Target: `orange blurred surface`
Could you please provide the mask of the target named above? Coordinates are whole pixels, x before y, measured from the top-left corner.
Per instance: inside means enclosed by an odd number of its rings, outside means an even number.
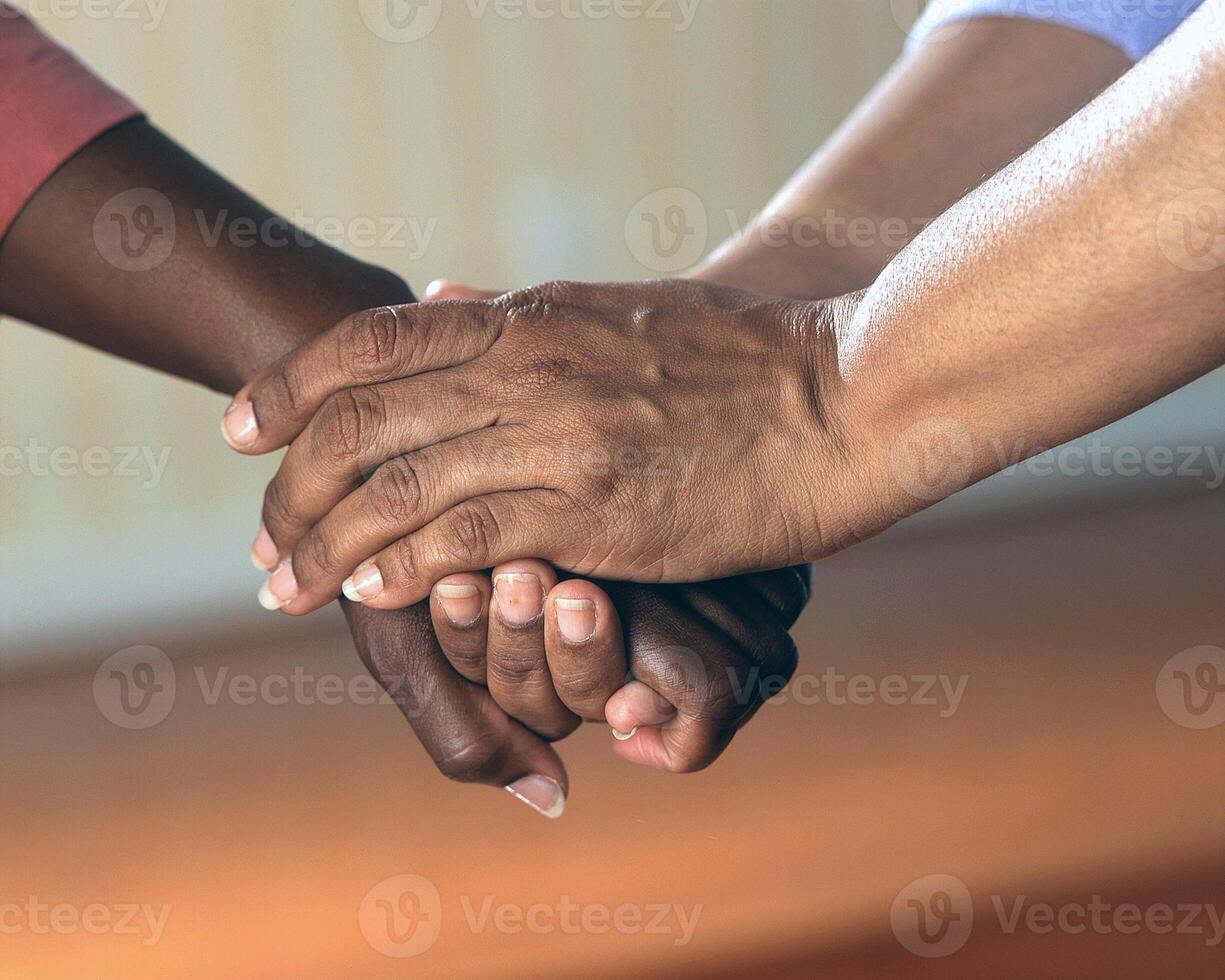
[[[115,648],[92,651],[88,670],[7,679],[0,691],[0,790],[5,818],[0,844],[0,906],[32,898],[77,909],[145,904],[168,913],[158,942],[140,922],[138,935],[8,928],[0,937],[2,978],[645,976],[1073,976],[1225,976],[1225,947],[1200,934],[1006,931],[994,906],[1025,902],[1212,905],[1225,914],[1225,725],[1197,730],[1166,714],[1158,697],[1164,664],[1182,649],[1223,643],[1220,499],[1207,493],[1005,524],[917,522],[819,565],[814,603],[798,629],[802,660],[796,684],[745,728],[721,762],[703,774],[679,777],[634,768],[612,758],[607,729],[591,725],[562,746],[573,780],[565,818],[548,823],[498,791],[449,784],[436,775],[392,705],[209,701],[213,684],[241,675],[365,676],[335,616],[270,625],[271,633],[149,638],[135,625],[128,643],[154,643],[175,658],[176,697],[167,718],[146,730],[124,730],[106,719],[94,699],[94,667]],[[890,908],[904,887],[931,874],[954,876],[972,897],[969,939],[952,955],[924,960],[903,948]],[[401,959],[378,951],[411,932],[397,882],[372,890],[397,875],[415,875],[420,943],[438,930],[428,949]],[[910,696],[928,676],[966,684],[956,708],[937,682],[934,703],[883,704],[879,683],[888,676],[906,677]],[[827,667],[875,686],[868,703],[829,704],[818,681]]]

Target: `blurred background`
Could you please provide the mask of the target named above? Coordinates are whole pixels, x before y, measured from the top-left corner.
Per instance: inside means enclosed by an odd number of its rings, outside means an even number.
[[[194,670],[362,672],[332,611],[292,624],[260,612],[247,552],[274,461],[236,458],[217,433],[223,398],[6,321],[0,335],[0,446],[106,447],[131,475],[41,475],[27,468],[0,481],[0,725],[6,829],[0,895],[173,907],[158,944],[112,936],[0,935],[0,976],[412,976],[618,974],[758,972],[762,975],[911,975],[929,967],[889,934],[890,903],[906,884],[939,871],[969,882],[977,912],[991,914],[990,895],[1206,897],[1225,856],[1222,731],[1182,724],[1161,707],[1162,666],[1182,650],[1222,644],[1221,487],[1209,461],[1222,458],[1225,375],[1211,376],[1082,444],[1200,451],[1196,472],[1075,474],[1021,466],[818,569],[818,598],[798,630],[808,670],[971,679],[956,710],[780,704],[711,773],[683,780],[627,770],[604,749],[605,732],[584,731],[573,741],[574,812],[550,828],[483,790],[451,786],[433,774],[393,707],[204,704],[196,684],[165,721],[136,733],[111,724],[91,694],[94,668],[118,649],[147,644],[167,652],[184,691]],[[146,109],[157,124],[267,204],[336,244],[402,274],[418,292],[439,275],[500,287],[554,278],[639,279],[666,273],[626,228],[658,191],[686,193],[706,251],[747,222],[899,56],[921,0],[645,0],[604,16],[569,16],[579,3],[171,0],[15,4]],[[495,905],[669,903],[706,916],[692,936],[471,927],[487,895]],[[404,872],[438,887],[438,946],[406,962],[383,955],[357,911],[376,883]],[[1064,963],[1139,962],[1139,945],[1006,936],[993,924],[970,956],[941,961],[944,975],[975,975],[984,962]],[[1184,936],[1157,949],[1196,972],[1214,949]]]

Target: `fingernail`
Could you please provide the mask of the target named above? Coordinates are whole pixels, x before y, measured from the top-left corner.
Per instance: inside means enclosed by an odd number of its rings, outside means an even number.
[[[558,819],[563,813],[566,801],[562,788],[555,780],[541,775],[532,774],[518,780],[505,788],[519,800],[549,819]]]
[[[543,591],[541,583],[535,575],[522,573],[505,573],[494,577],[494,593],[500,616],[508,625],[519,627],[528,626],[537,620],[542,613]]]
[[[360,568],[342,584],[342,590],[345,596],[351,601],[359,603],[376,597],[384,590],[384,583],[378,567],[374,565],[368,565]]]
[[[298,588],[291,562],[287,560],[278,567],[260,589],[258,596],[260,604],[267,610],[272,611],[278,610],[297,596]]]
[[[591,639],[596,631],[596,604],[590,600],[558,597],[554,601],[559,630],[566,641],[573,644],[583,643]]]
[[[265,526],[261,523],[258,533],[252,546],[250,554],[253,565],[258,569],[265,572],[270,572],[276,564],[279,553]]]
[[[223,436],[231,447],[237,449],[251,448],[259,439],[259,431],[253,407],[250,402],[231,404],[222,419],[221,428]]]
[[[482,607],[480,591],[476,586],[468,584],[447,584],[441,583],[436,585],[434,591],[448,620],[453,626],[464,628],[472,626],[481,617]]]
[[[614,738],[619,741],[626,741],[632,738],[638,730],[638,726],[636,726],[627,733],[620,732],[614,728],[612,731]]]
[[[425,290],[425,298],[429,299],[441,292],[445,285],[443,280],[439,279],[435,279],[428,284]]]

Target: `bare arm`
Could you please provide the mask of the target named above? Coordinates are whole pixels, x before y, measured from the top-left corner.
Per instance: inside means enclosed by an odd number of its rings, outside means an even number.
[[[846,415],[874,458],[866,464],[887,504],[879,518],[886,523],[919,503],[895,487],[899,448],[917,423],[944,429],[943,441],[955,451],[952,491],[1044,447],[1061,443],[1124,416],[1225,362],[1225,43],[1217,29],[1225,4],[1211,0],[1150,57],[1040,145],[945,214],[892,263],[868,293],[839,343],[840,382],[847,394]],[[1017,447],[1014,459],[1000,459],[999,446]]]
[[[806,299],[835,296],[870,285],[887,263],[930,221],[1082,108],[1128,69],[1132,62],[1115,46],[1077,30],[1028,20],[995,18],[959,25],[947,40],[938,38],[901,59],[858,109],[777,194],[757,220],[703,263],[698,277],[764,294]]]
[[[380,304],[412,302],[412,293],[396,275],[357,261],[299,232],[283,247],[263,243],[239,248],[223,235],[214,245],[206,231],[223,211],[230,219],[279,220],[145,121],[122,124],[81,151],[38,191],[0,246],[0,309],[27,321],[226,392],[232,392],[271,361],[328,328],[352,311]],[[394,696],[436,763],[451,777],[502,786],[532,771],[565,783],[565,771],[552,747],[507,717],[483,689],[454,673],[440,652],[424,607],[386,615],[347,605],[357,644],[372,671]],[[155,189],[174,211],[174,243],[164,261],[145,271],[129,271],[125,254],[111,251],[118,241],[95,237],[95,220],[104,204],[134,188]],[[154,218],[166,228],[165,215],[154,207]]]

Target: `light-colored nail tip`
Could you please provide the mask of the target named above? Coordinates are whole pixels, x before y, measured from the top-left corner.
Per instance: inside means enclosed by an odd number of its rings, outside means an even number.
[[[358,592],[353,582],[352,578],[345,580],[342,584],[342,591],[347,599],[355,603],[360,603],[365,602],[363,598]]]
[[[638,726],[634,726],[628,733],[621,732],[614,728],[612,729],[612,733],[615,739],[619,741],[627,741],[633,737],[639,729]]]
[[[505,787],[515,798],[546,818],[553,820],[560,818],[564,813],[566,802],[566,798],[559,785],[546,777],[539,777],[540,780],[551,784],[553,791],[553,801],[544,807],[519,791],[514,784]]]
[[[501,573],[494,576],[493,581],[495,589],[499,582],[533,584],[539,584],[539,580],[536,575],[528,573]]]
[[[266,582],[260,588],[258,594],[258,601],[263,608],[268,611],[278,611],[285,603],[274,595]]]
[[[223,438],[231,448],[241,451],[252,448],[259,438],[259,431],[252,411],[245,427],[240,430],[238,439],[231,435],[227,423],[234,412],[250,406],[244,404],[232,403],[223,415],[220,424],[220,430]]]
[[[275,566],[271,564],[266,564],[259,558],[254,549],[250,550],[250,559],[253,566],[258,570],[262,572],[271,572]]]
[[[472,585],[446,584],[439,584],[435,586],[435,591],[437,595],[443,598],[470,598],[478,594],[479,590],[476,586]]]
[[[554,601],[558,609],[569,611],[587,611],[594,608],[594,602],[587,599],[578,599],[566,597],[557,597]]]

